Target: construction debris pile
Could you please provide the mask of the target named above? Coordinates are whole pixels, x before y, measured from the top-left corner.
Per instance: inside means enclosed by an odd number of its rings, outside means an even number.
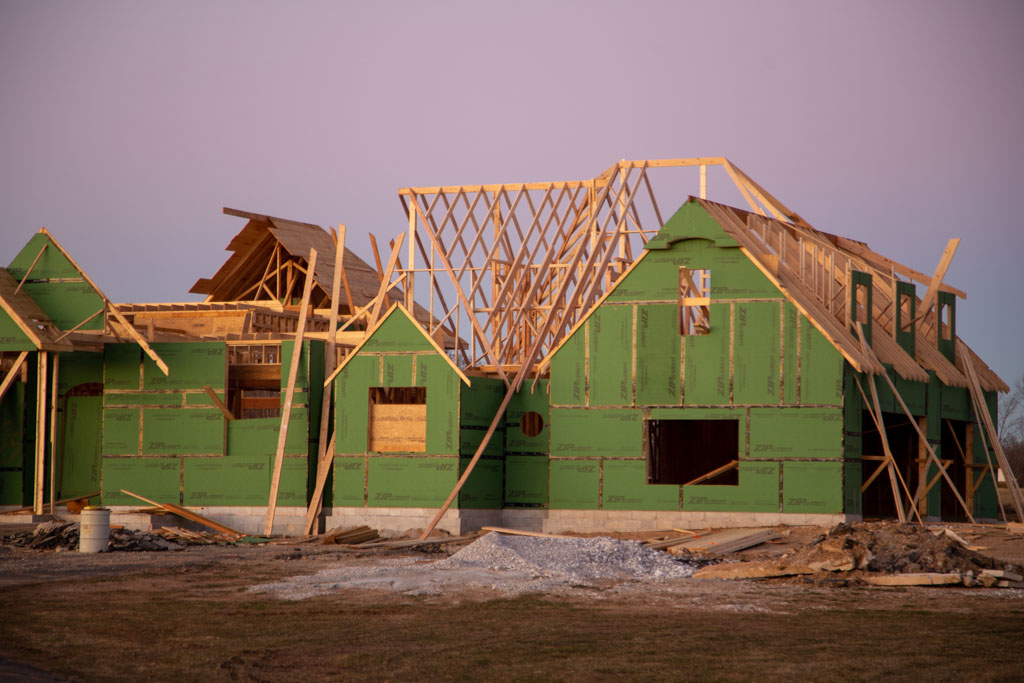
[[[77,522],[47,522],[38,525],[34,531],[25,531],[0,537],[0,544],[22,547],[39,550],[78,550],[80,528]],[[110,529],[109,551],[149,551],[182,550],[183,546],[150,532],[121,529]]]
[[[695,578],[758,579],[851,572],[848,578],[878,585],[944,585],[1021,587],[1021,568],[984,555],[949,528],[934,529],[888,522],[839,524],[808,544],[775,558],[725,563],[703,568],[694,574]]]

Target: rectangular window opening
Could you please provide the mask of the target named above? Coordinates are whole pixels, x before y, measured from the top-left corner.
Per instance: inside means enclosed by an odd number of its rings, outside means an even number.
[[[952,331],[950,318],[951,316],[951,307],[948,303],[940,302],[939,307],[940,336],[942,340],[951,340],[952,336]]]
[[[426,387],[369,387],[368,450],[374,452],[426,453]]]
[[[899,292],[900,322],[900,328],[902,332],[912,332],[914,327],[913,313],[914,311],[914,295],[906,292]]]
[[[281,414],[281,346],[279,342],[271,344],[249,344],[227,345],[228,380],[227,405],[235,419],[279,418]]]
[[[710,269],[695,269],[679,268],[679,300],[680,334],[685,336],[694,335],[708,335],[710,330]]]
[[[645,445],[649,484],[696,485],[738,486],[739,420],[678,420],[647,420],[647,439]]]

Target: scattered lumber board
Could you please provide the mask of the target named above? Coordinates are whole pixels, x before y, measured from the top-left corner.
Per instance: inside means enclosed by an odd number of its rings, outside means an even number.
[[[100,490],[92,493],[81,496],[77,496],[56,501],[55,501],[54,505],[73,503],[85,501],[87,505],[89,498],[97,497],[101,495]],[[0,512],[0,515],[23,514],[30,514],[33,510],[33,506],[27,506],[21,508]]]
[[[1007,530],[1012,533],[1019,533],[1024,534],[1024,523],[1018,522],[1011,522],[1006,525]]]
[[[524,531],[499,527],[486,526],[481,527],[481,531],[488,532],[492,532],[509,535],[516,535],[532,537],[551,538],[575,538],[573,536]]]
[[[962,576],[957,573],[909,573],[907,574],[889,574],[877,576],[869,576],[862,578],[865,582],[872,585],[887,586],[927,586],[962,585],[963,581]]]
[[[339,527],[318,536],[319,542],[323,544],[358,544],[374,540],[380,537],[378,532],[366,525],[347,528]]]
[[[158,507],[178,516],[203,525],[230,536],[240,537],[245,536],[245,534],[204,516],[177,505],[168,503],[161,503],[147,499],[139,495],[123,489],[120,489],[122,493],[136,498],[153,506]]]
[[[729,554],[758,545],[779,538],[779,534],[770,529],[727,529],[670,545],[666,548],[673,554],[684,552],[697,552],[721,555]]]

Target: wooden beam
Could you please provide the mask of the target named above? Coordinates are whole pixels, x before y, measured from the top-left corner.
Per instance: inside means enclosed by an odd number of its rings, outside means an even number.
[[[70,329],[62,333],[55,339],[55,343],[62,340],[104,312],[104,308],[102,308],[97,311],[80,322]]]
[[[34,479],[33,494],[33,508],[34,514],[41,515],[44,511],[43,505],[44,485],[45,457],[47,441],[46,423],[47,419],[46,403],[47,385],[48,352],[40,350],[37,354],[37,384]]]
[[[181,517],[198,523],[225,534],[232,536],[242,537],[246,535],[241,532],[178,505],[170,503],[162,503],[149,499],[127,490],[121,488],[120,492],[140,500],[152,506],[163,509]]]
[[[22,351],[15,360],[12,366],[0,384],[0,402],[9,388],[15,380],[20,369],[24,363],[30,351]]]
[[[323,488],[331,464],[326,455],[333,452],[334,435],[332,435],[330,447],[327,442],[332,391],[323,391],[322,396],[318,446],[319,450],[317,460],[317,483],[307,509],[307,524],[305,533],[309,534],[321,509]],[[332,286],[331,308],[329,330],[325,352],[325,374],[329,375],[333,372],[335,365],[338,315],[338,300],[345,247],[346,229],[345,224],[339,224]]]
[[[53,358],[49,414],[49,432],[50,466],[50,483],[49,510],[50,514],[54,514],[54,502],[56,498],[56,479],[57,465],[56,458],[57,454],[56,441],[57,410],[58,384],[60,353],[55,352]]]
[[[143,350],[146,354],[157,366],[162,371],[165,376],[169,375],[169,369],[167,365],[151,347],[138,331],[124,317],[118,310],[116,305],[107,300],[106,303],[108,312],[125,328],[128,334]]]
[[[306,277],[304,287],[290,365],[276,451],[264,533],[269,536],[272,532],[276,510],[281,474],[283,466],[283,458],[295,388],[305,329],[313,278]],[[311,248],[308,261],[310,273],[314,271],[317,256],[317,252]]]
[[[400,249],[405,238],[405,232],[399,234],[392,249],[386,269],[382,278],[379,291],[374,301],[370,315],[367,322],[367,329],[373,328],[381,312],[383,303],[387,298],[388,285],[398,260],[400,253]]]
[[[920,320],[926,315],[931,307],[934,303],[945,274],[958,247],[960,240],[959,238],[954,238],[949,240],[922,300],[920,308],[916,319]]]
[[[700,483],[714,478],[734,468],[738,467],[739,460],[731,460],[729,463],[704,474],[684,484],[684,486],[696,485]]]
[[[28,278],[30,274],[48,247],[48,243],[44,243],[44,244],[37,254],[15,289],[14,294],[16,296]]]
[[[235,417],[226,405],[220,398],[212,387],[207,385],[203,387],[203,389],[218,410],[224,415],[226,419],[230,421],[235,419]]]

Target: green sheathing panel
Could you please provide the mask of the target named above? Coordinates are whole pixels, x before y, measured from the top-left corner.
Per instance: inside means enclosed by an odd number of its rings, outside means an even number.
[[[284,457],[283,462],[277,504],[281,506],[302,507],[307,506],[307,484],[309,479],[307,467],[307,457]]]
[[[636,359],[635,402],[640,405],[679,405],[681,401],[680,386],[680,347],[678,331],[679,321],[679,307],[672,304],[657,305],[638,305],[636,325]]]
[[[258,507],[267,505],[270,484],[271,458],[267,456],[237,456],[226,458],[184,458],[184,506],[245,506]]]
[[[548,399],[548,390],[550,385],[548,380],[539,380],[535,388],[532,381],[525,382],[510,400],[505,415],[505,453],[544,454],[549,453],[550,413]],[[524,433],[521,426],[524,415],[529,412],[539,414],[543,422],[543,427],[537,435],[530,437]]]
[[[650,301],[678,302],[679,292],[679,269],[682,264],[679,261],[679,250],[687,246],[699,244],[697,242],[681,243],[671,250],[646,251],[641,262],[636,264],[628,274],[619,281],[606,299],[608,303],[619,302]]]
[[[642,428],[641,411],[634,409],[587,409],[551,408],[551,454],[553,458],[571,456],[642,457]]]
[[[971,401],[967,388],[942,385],[941,390],[941,418],[967,421],[973,419],[973,411],[971,407]]]
[[[752,303],[736,303],[735,308],[734,331],[734,360],[733,401],[737,404],[774,404],[778,402],[780,330],[780,304],[773,302],[756,302]]]
[[[843,393],[843,375],[844,359],[839,352],[807,319],[801,317],[801,335],[800,382],[801,404],[842,405]]]
[[[45,234],[36,233],[12,261],[7,269],[13,278],[21,281],[32,266],[29,280],[25,282],[23,289],[61,329],[70,329],[103,307],[102,298],[81,276],[68,260],[51,242]],[[102,316],[97,317],[79,329],[88,330],[101,330],[104,323]],[[43,245],[49,245],[33,268],[32,264]]]
[[[23,483],[23,471],[19,468],[17,469],[0,469],[0,505],[20,505],[25,504],[26,498]]]
[[[103,412],[102,455],[135,455],[139,454],[140,412],[138,408],[105,408]]]
[[[140,389],[140,373],[141,349],[133,344],[106,344],[104,348],[104,391],[121,390],[136,391]]]
[[[751,408],[749,429],[750,439],[750,455],[751,459],[766,458],[793,458],[840,459],[843,454],[843,411],[838,408],[787,408]]]
[[[460,451],[462,455],[473,456],[495,415],[504,397],[505,387],[502,381],[489,378],[474,378],[472,386],[462,388],[460,407]],[[500,456],[504,454],[504,421],[502,421],[489,441],[484,451],[484,456]]]
[[[119,492],[124,489],[158,502],[168,502],[176,504],[180,502],[181,458],[104,458],[102,464],[102,502],[106,505],[145,505],[140,500]]]
[[[29,282],[24,285],[23,289],[59,328],[65,330],[71,329],[103,308],[104,303],[89,284],[84,282]],[[80,330],[101,330],[103,323],[103,315],[98,315],[80,328]],[[31,278],[39,277],[36,267],[32,272]]]
[[[862,468],[862,462],[843,462],[843,469],[844,513],[852,515],[858,515],[862,514],[862,506],[861,483],[863,481]]]
[[[295,345],[294,341],[283,341],[281,344],[281,366],[282,370],[281,383],[282,397],[288,383],[291,364],[291,355]],[[309,347],[308,343],[303,343],[296,375],[296,380],[295,385],[296,389],[304,389],[309,385],[308,364]]]
[[[418,325],[414,324],[407,316],[395,308],[378,327],[362,347],[360,351],[369,352],[411,352],[415,351],[436,352],[436,348]]]
[[[632,307],[627,305],[601,305],[590,317],[587,322],[589,329],[589,405],[594,406],[622,406],[632,404],[631,369],[632,325]]]
[[[439,507],[445,500],[457,481],[457,457],[433,457],[411,456],[407,457],[368,457],[368,506],[373,507]]]
[[[784,404],[792,405],[799,403],[798,384],[797,379],[799,363],[799,354],[798,333],[802,317],[797,308],[787,301],[784,305],[784,330],[782,344],[783,352],[782,400]]]
[[[742,460],[739,464],[738,485],[733,486],[715,485],[683,486],[683,502],[682,509],[686,511],[716,511],[773,512],[779,510],[779,463],[770,461],[759,462]]]
[[[24,446],[25,433],[26,411],[29,407],[25,400],[26,383],[16,382],[10,387],[0,403],[0,468],[22,468],[26,452]]]
[[[365,453],[367,448],[368,428],[369,386],[379,386],[380,374],[380,359],[378,355],[359,355],[350,359],[335,380],[335,402],[337,407],[335,413],[336,445],[334,451],[344,453]],[[431,393],[428,386],[428,395]]]
[[[243,456],[247,457],[275,455],[280,427],[280,418],[274,417],[227,421],[227,453],[229,457]],[[307,411],[303,408],[293,408],[285,448],[285,455],[302,455],[306,453]]]
[[[728,247],[734,247],[738,245],[708,213],[703,207],[693,200],[689,200],[680,207],[662,227],[658,234],[644,246],[648,250],[662,250],[680,240],[693,239],[703,239],[712,241],[719,246]]]
[[[503,484],[503,462],[501,458],[494,458],[480,457],[458,495],[458,504],[460,508],[492,509],[500,508],[502,504]],[[465,470],[471,458],[462,458],[460,462],[460,476]]]
[[[938,458],[942,459],[941,442],[942,427],[941,418],[942,391],[945,387],[933,371],[929,371],[929,380],[927,394],[927,411],[926,434],[927,440]],[[929,515],[938,516],[941,509],[941,498],[943,486],[935,485],[928,495],[926,504]],[[927,474],[929,481],[938,474],[938,468],[933,464],[929,464]]]
[[[0,351],[31,351],[35,349],[35,345],[24,332],[18,324],[4,310],[0,309]]]
[[[408,355],[384,355],[382,359],[383,363],[382,370],[382,386],[387,387],[408,387],[414,385],[413,362],[414,356],[410,354]]]
[[[894,307],[895,321],[894,325],[896,342],[913,358],[916,354],[915,333],[916,323],[913,322],[916,317],[916,307],[917,303],[916,288],[913,282],[896,281],[897,302]],[[909,303],[909,310],[906,315],[908,319],[904,319],[904,312],[899,304],[904,296]],[[909,329],[903,329],[909,323]]]
[[[730,313],[731,305],[727,303],[714,303],[714,297],[710,309],[710,332],[706,335],[691,335],[685,337],[684,402],[688,405],[717,405],[728,404],[730,400]]]
[[[426,386],[427,404],[427,419],[426,450],[427,454],[458,454],[460,389],[467,389],[445,358],[439,357],[436,352],[416,356],[416,386]],[[366,447],[365,441],[362,450]]]
[[[58,434],[58,451],[59,499],[95,492],[99,489],[102,439],[102,405],[100,396],[71,396],[63,402],[62,420]],[[61,371],[65,367],[62,360]]]
[[[837,514],[843,512],[843,462],[788,462],[782,463],[783,494],[782,511],[786,513],[817,514]]]
[[[554,459],[550,461],[549,497],[551,509],[599,509],[600,470],[600,459]]]
[[[363,507],[365,502],[366,464],[364,456],[340,456],[334,458],[333,473],[333,491],[332,506],[337,507]]]
[[[951,363],[955,363],[956,331],[956,297],[953,293],[939,291],[937,294],[936,307],[936,312],[941,312],[943,307],[948,307],[949,314],[948,321],[948,333],[944,336],[940,334],[937,343],[938,349]]]
[[[554,355],[551,361],[551,405],[584,405],[586,392],[585,359],[585,331],[584,326],[580,326],[564,343]]]
[[[903,400],[914,416],[925,416],[927,412],[927,395],[928,383],[904,380],[894,372],[889,372],[890,376]],[[896,402],[894,397],[893,412],[905,415],[902,407]],[[880,381],[889,389],[883,377]]]
[[[506,505],[542,505],[547,503],[549,486],[548,477],[548,458],[538,455],[507,455],[506,460],[504,500]]]
[[[147,355],[143,359],[143,390],[165,390],[202,389],[208,385],[219,391],[223,391],[226,383],[226,345],[222,343],[196,342],[152,343],[153,350],[163,359],[170,369],[169,375],[165,375]]]
[[[640,460],[605,460],[602,464],[602,508],[608,510],[678,510],[680,486],[658,485],[647,485],[646,461]]]
[[[218,410],[193,409],[189,410],[175,409],[148,408],[143,410],[143,424],[142,455],[223,455],[225,451],[225,416]],[[293,424],[293,428],[301,426]]]

